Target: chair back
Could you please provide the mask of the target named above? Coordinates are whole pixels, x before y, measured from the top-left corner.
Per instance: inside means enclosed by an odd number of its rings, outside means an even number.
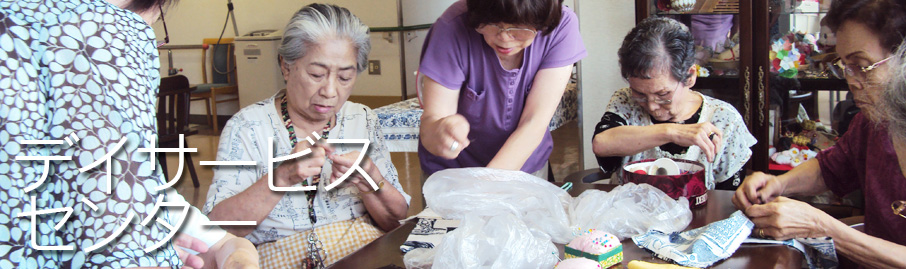
[[[189,101],[192,88],[190,88],[188,79],[182,75],[166,77],[161,79],[160,88],[158,95],[157,115],[158,131],[158,140],[161,147],[166,144],[178,141],[178,134],[184,134],[189,135],[191,134],[188,128],[189,108]]]
[[[236,85],[236,60],[234,52],[234,47],[233,38],[223,38],[219,40],[219,44],[217,38],[204,38],[203,43],[202,54],[202,73],[205,74],[203,80],[203,84],[208,84],[207,71],[208,73],[207,63],[210,59],[211,84],[223,84]],[[207,55],[210,50],[210,56]]]

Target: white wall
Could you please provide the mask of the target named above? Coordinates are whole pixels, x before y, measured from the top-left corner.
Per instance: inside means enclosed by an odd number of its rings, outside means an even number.
[[[191,1],[179,1],[177,5],[165,11],[170,40],[170,44],[181,45],[200,44],[203,38],[215,38],[220,35],[227,13],[227,0],[193,0]],[[382,75],[368,75],[366,71],[361,74],[354,90],[355,95],[384,96],[399,96],[401,87],[399,41],[395,32],[391,42],[383,38],[388,34],[374,33],[372,37],[372,50],[369,56],[370,60],[381,60]],[[240,35],[259,29],[282,29],[295,11],[314,1],[270,0],[266,1],[244,0],[233,0],[234,12]],[[393,27],[398,25],[397,8],[397,0],[325,0],[317,1],[339,5],[349,9],[371,27]],[[182,74],[187,76],[192,84],[201,83],[202,78],[200,50],[173,50],[174,67],[183,69]],[[238,106],[231,102],[218,106],[219,115],[229,115],[238,111]],[[166,52],[161,50],[161,74],[165,76],[168,63]],[[164,33],[162,25],[158,22],[153,25],[158,39],[163,39]],[[227,26],[224,37],[235,37],[231,21]],[[192,114],[203,114],[203,106],[193,106]]]
[[[426,24],[431,24],[451,5],[458,0],[401,0],[402,8],[403,26],[410,26]],[[404,58],[406,70],[406,79],[407,95],[412,96],[416,95],[416,78],[413,73],[418,69],[422,46],[429,29],[423,29],[404,33],[405,46],[404,44],[405,53]],[[401,94],[398,91],[397,95]]]
[[[591,149],[591,140],[595,125],[603,114],[607,104],[615,90],[629,86],[621,77],[619,71],[617,52],[624,36],[628,33],[635,24],[635,18],[634,1],[622,0],[575,0],[578,7],[578,13],[582,37],[588,52],[588,56],[580,62],[579,126],[582,145],[581,151],[583,169],[598,167]]]

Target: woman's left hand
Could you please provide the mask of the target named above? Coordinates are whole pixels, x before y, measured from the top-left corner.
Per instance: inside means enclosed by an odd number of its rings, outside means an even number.
[[[330,183],[341,178],[343,174],[344,174],[355,165],[355,161],[360,154],[360,151],[354,151],[344,154],[334,154],[327,157],[333,162]],[[345,184],[351,184],[357,188],[361,192],[373,191],[370,185],[360,173],[357,171],[349,175]],[[374,164],[368,156],[364,156],[360,166],[362,170],[366,171],[375,183],[379,182],[382,177]]]
[[[755,235],[768,237],[779,240],[784,240],[792,238],[810,238],[827,236],[826,225],[826,220],[833,220],[833,218],[822,211],[804,202],[781,196],[768,203],[753,205],[744,211],[755,225],[752,233]]]

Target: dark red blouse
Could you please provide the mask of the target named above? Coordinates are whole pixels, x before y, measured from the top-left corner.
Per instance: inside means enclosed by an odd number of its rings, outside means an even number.
[[[839,139],[836,145],[820,153],[817,157],[820,165],[821,173],[827,187],[837,195],[842,196],[858,189],[863,189],[865,218],[865,232],[870,235],[902,245],[906,245],[906,218],[893,214],[891,204],[898,200],[906,200],[906,181],[898,164],[897,157],[886,127],[872,122],[859,113],[855,117],[845,135]]]

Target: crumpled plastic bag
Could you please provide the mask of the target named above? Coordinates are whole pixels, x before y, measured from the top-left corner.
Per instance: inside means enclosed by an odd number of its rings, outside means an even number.
[[[436,248],[415,248],[405,254],[403,258],[404,264],[406,268],[413,269],[431,269],[437,250]]]
[[[570,225],[584,230],[593,229],[604,231],[615,235],[621,240],[645,233],[650,229],[654,229],[668,233],[681,231],[687,227],[693,218],[688,201],[685,197],[681,197],[677,200],[673,200],[662,191],[648,184],[625,183],[608,192],[597,190],[587,190],[574,199],[569,207]]]
[[[544,180],[523,172],[488,168],[461,168],[459,169],[448,169],[437,172],[428,178],[423,189],[427,206],[446,219],[462,219],[466,216],[480,216],[487,217],[511,214],[518,220],[524,222],[527,227],[545,233],[556,243],[565,244],[574,238],[566,211],[573,198],[564,190]]]
[[[466,215],[462,220],[460,227],[445,235],[443,242],[438,247],[433,263],[433,268],[552,268],[558,261],[558,250],[546,233],[530,228],[510,212],[501,215],[491,216]]]

